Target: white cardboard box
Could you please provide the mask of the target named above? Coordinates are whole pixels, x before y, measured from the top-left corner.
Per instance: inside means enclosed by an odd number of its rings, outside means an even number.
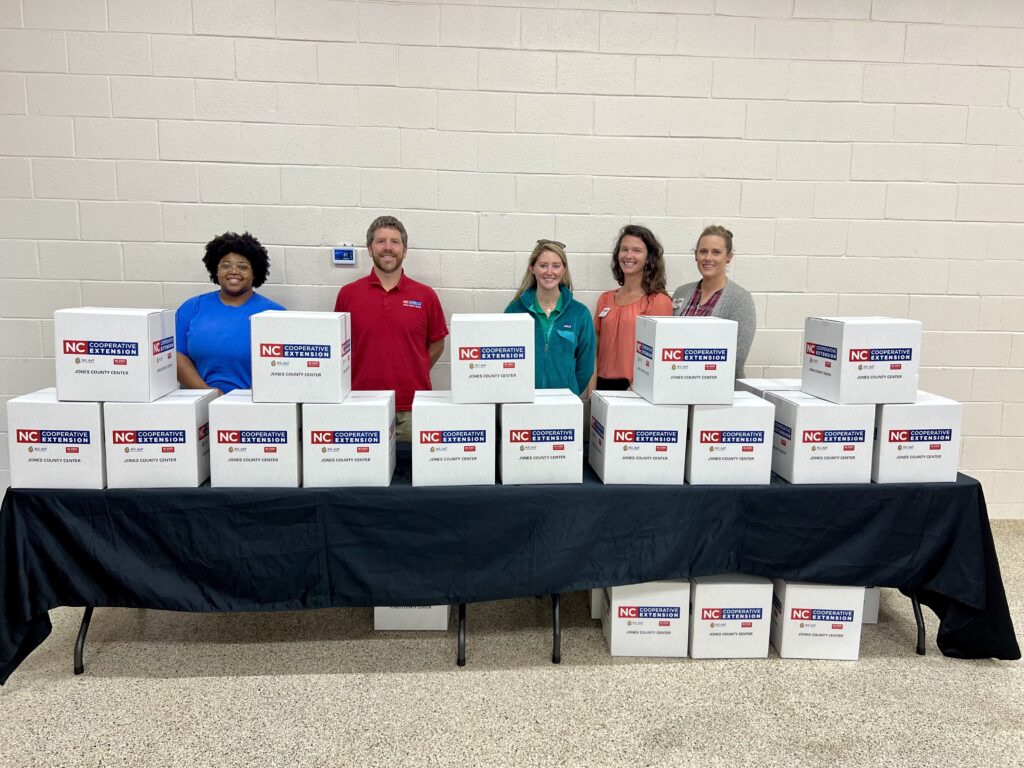
[[[769,484],[772,470],[772,443],[774,416],[774,405],[749,392],[736,391],[731,405],[694,405],[690,407],[685,474],[686,482],[695,485],[734,484]]]
[[[582,483],[583,459],[583,402],[569,389],[537,390],[533,403],[501,404],[500,409],[501,455],[501,480],[503,484],[543,484]]]
[[[68,488],[101,489],[105,487],[102,405],[96,402],[58,402],[55,389],[50,388],[13,398],[7,402],[8,437],[11,488]]]
[[[690,584],[688,580],[652,582],[604,589],[604,602],[602,614],[602,628],[612,656],[678,657],[686,657],[688,653],[688,615]]]
[[[197,487],[206,481],[210,476],[209,406],[217,396],[214,389],[177,390],[151,403],[130,403],[108,402],[104,404],[104,430],[108,488],[148,488]]]
[[[709,317],[658,317],[638,316],[636,322],[636,345],[634,359],[633,391],[654,404],[727,404],[731,402],[734,387],[738,325],[735,321]]]
[[[883,404],[877,406],[874,452],[871,479],[878,483],[926,482],[955,482],[958,469],[963,406],[956,401],[919,390],[915,402],[903,404]]]
[[[429,606],[402,606],[374,607],[374,630],[429,630],[442,631],[447,630],[450,619],[451,607],[447,605],[433,605]]]
[[[535,394],[535,379],[534,320],[529,314],[453,314],[451,321],[451,395],[453,403],[483,403],[532,402]]]
[[[825,401],[803,392],[766,392],[765,399],[775,405],[772,470],[792,484],[829,483],[870,483],[874,405],[841,405]]]
[[[350,317],[348,313],[267,310],[251,316],[251,342],[253,402],[311,403],[341,403],[351,390],[351,346]]]
[[[765,392],[772,391],[800,391],[802,384],[801,379],[789,378],[767,379],[769,378],[748,378],[744,379],[737,379],[736,384],[736,389],[740,391],[747,391],[759,397],[763,398]]]
[[[251,390],[235,390],[211,402],[209,410],[211,441],[211,487],[298,487],[301,483],[301,451],[299,406],[294,403],[252,403]]]
[[[176,369],[175,315],[173,310],[82,307],[58,310],[54,314],[56,388],[58,400],[95,401],[151,402],[178,388]]]
[[[354,391],[340,404],[303,404],[302,410],[303,452],[303,484],[307,487],[348,487],[365,486],[388,487],[394,473],[396,460],[395,419],[395,392],[390,391]]]
[[[601,619],[604,600],[604,588],[599,589],[593,589],[589,590],[590,609],[590,615],[591,619]]]
[[[417,486],[475,485],[495,485],[496,453],[495,405],[486,403],[470,404],[454,404],[448,391],[417,391],[414,397],[412,413],[412,485]]]
[[[681,405],[653,405],[632,391],[594,391],[591,397],[591,421],[589,463],[605,484],[683,484],[685,472],[685,438],[689,408]]]
[[[766,658],[768,654],[773,586],[767,578],[732,573],[691,579],[690,606],[690,631],[689,635],[690,655],[694,658]]]
[[[776,579],[773,583],[771,641],[781,658],[856,660],[859,656],[865,588],[793,582]]]
[[[805,322],[802,386],[803,391],[829,401],[843,404],[913,402],[916,396],[921,345],[922,325],[919,321],[884,317],[808,317]]]

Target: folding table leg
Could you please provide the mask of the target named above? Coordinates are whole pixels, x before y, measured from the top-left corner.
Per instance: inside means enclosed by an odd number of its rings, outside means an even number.
[[[560,644],[561,638],[560,615],[560,593],[552,594],[552,607],[553,639],[552,663],[559,664],[561,660],[561,655]]]
[[[458,640],[457,665],[461,667],[465,666],[466,660],[465,656],[466,638],[466,603],[460,603],[458,607]]]
[[[925,626],[920,603],[916,592],[911,595],[911,599],[917,626],[917,642],[916,653],[919,655],[925,655],[926,651],[925,646]]]
[[[82,675],[84,671],[83,654],[86,637],[92,616],[94,608],[93,606],[86,606],[74,648],[74,675]]]

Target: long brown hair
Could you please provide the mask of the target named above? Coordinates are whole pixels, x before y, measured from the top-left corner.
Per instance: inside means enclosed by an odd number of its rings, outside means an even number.
[[[537,243],[530,256],[525,274],[513,301],[518,300],[525,291],[536,286],[536,279],[532,271],[541,254],[546,251],[550,251],[560,258],[565,269],[560,283],[572,291],[572,281],[564,245],[556,241],[541,239]]]
[[[649,295],[666,292],[666,273],[663,247],[650,229],[640,225],[630,224],[625,226],[620,231],[612,255],[612,274],[621,287],[624,283],[625,277],[618,260],[618,253],[623,239],[627,236],[635,236],[642,240],[647,250],[647,256],[642,277],[642,285],[645,295]]]

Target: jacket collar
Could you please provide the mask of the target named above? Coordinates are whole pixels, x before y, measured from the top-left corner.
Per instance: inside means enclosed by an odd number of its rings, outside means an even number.
[[[523,292],[519,300],[527,311],[532,313],[536,302],[536,287],[531,287]],[[563,313],[572,300],[573,296],[571,290],[563,284],[560,288],[560,298],[561,310]]]

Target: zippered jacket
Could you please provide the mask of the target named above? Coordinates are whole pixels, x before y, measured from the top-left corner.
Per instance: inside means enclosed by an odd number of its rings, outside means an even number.
[[[568,388],[578,395],[584,392],[592,376],[595,364],[596,338],[593,323],[589,310],[580,302],[572,298],[572,292],[565,286],[561,286],[561,310],[555,309],[550,316],[550,329],[546,339],[541,318],[534,309],[536,292],[535,288],[528,289],[505,309],[505,313],[527,313],[534,317],[535,337],[535,382],[538,389]]]

